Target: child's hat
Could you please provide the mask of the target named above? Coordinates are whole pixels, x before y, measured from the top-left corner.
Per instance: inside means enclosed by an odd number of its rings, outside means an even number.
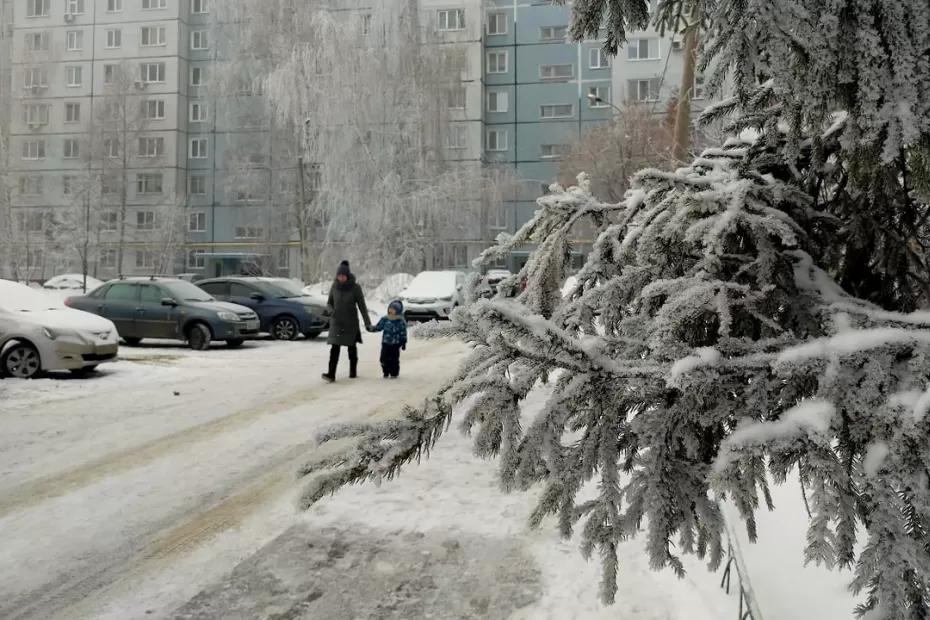
[[[403,314],[404,308],[403,303],[399,300],[394,300],[389,304],[388,309],[394,309],[396,314],[400,315]]]

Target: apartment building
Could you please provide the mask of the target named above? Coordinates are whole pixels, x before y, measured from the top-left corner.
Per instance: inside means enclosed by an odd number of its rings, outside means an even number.
[[[513,0],[486,0],[484,9],[485,105],[484,157],[486,165],[512,170],[518,182],[491,219],[491,226],[501,231],[514,231],[531,218],[537,209],[536,200],[557,177],[560,155],[572,144],[597,125],[611,119],[612,79],[609,59],[602,53],[600,41],[571,42],[569,34],[571,3],[561,5]],[[513,257],[513,266],[517,267],[527,258],[525,254]]]

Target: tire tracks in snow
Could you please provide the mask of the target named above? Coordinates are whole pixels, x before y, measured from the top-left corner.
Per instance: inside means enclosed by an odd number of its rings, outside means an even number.
[[[235,479],[226,481],[219,500],[181,515],[170,515],[154,526],[151,533],[112,556],[101,558],[100,568],[67,574],[6,604],[0,603],[0,616],[12,620],[19,618],[63,618],[90,617],[114,596],[132,593],[133,584],[170,565],[173,557],[192,552],[224,532],[233,529],[294,487],[296,469],[313,451],[337,449],[337,445],[319,448],[314,441],[307,441],[289,447],[252,466]],[[320,400],[321,393],[326,392],[325,404],[337,395],[340,385],[299,390],[264,406],[248,408],[225,417],[195,426],[80,466],[69,472],[22,484],[0,500],[0,516],[56,498],[107,476],[118,475],[175,452],[185,452],[201,442],[216,439],[218,435],[236,430],[266,416],[304,406]],[[439,387],[445,377],[436,377],[401,396],[359,408],[349,419],[363,421],[394,416],[403,404],[413,404]],[[460,354],[461,349],[441,341],[423,346],[418,361],[409,365],[429,367]],[[330,411],[318,420],[322,426],[347,418],[344,412]],[[362,368],[378,366],[369,362]]]

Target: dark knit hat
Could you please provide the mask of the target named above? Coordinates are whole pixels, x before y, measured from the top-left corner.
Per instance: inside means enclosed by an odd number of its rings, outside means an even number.
[[[389,304],[388,309],[394,309],[397,315],[402,315],[404,311],[403,303],[399,300],[394,300]]]
[[[343,275],[348,276],[351,274],[350,265],[347,260],[343,260],[339,265],[336,272],[336,276]]]

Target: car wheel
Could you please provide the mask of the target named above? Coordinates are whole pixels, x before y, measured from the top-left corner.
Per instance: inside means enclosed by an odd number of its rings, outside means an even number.
[[[276,318],[271,327],[271,336],[276,340],[295,340],[299,334],[299,326],[293,318],[287,316]]]
[[[70,370],[71,374],[78,377],[86,377],[91,375],[95,373],[97,369],[96,364],[91,366],[83,367],[84,368],[74,369]]]
[[[17,378],[28,379],[38,376],[41,372],[41,361],[40,356],[36,348],[30,344],[26,343],[16,343],[8,348],[0,359],[0,368],[2,368],[3,374]]]
[[[189,328],[187,333],[188,339],[188,344],[191,349],[199,351],[203,351],[209,349],[212,336],[209,327],[201,323],[196,323]]]
[[[310,331],[306,333],[305,334],[305,338],[312,340],[317,338],[323,333],[320,331]]]
[[[244,339],[227,339],[226,342],[228,348],[237,348],[241,347],[244,343]]]
[[[129,346],[133,347],[138,346],[142,342],[142,338],[134,337],[123,337],[122,340]]]

